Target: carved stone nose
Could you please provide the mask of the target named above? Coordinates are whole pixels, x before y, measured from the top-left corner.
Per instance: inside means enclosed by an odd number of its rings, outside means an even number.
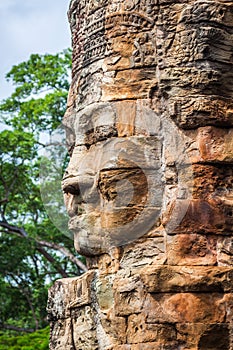
[[[80,206],[83,202],[79,185],[78,180],[78,178],[76,177],[65,176],[63,179],[62,184],[62,189],[64,193],[64,200],[65,204],[68,214],[70,217],[74,217],[75,215],[79,215],[80,212],[82,212]]]
[[[69,185],[65,185],[63,189],[64,193],[69,193],[73,195],[80,195],[80,191],[79,188],[78,188],[75,186],[71,184],[67,184]]]
[[[65,193],[64,196],[64,200],[67,212],[70,217],[75,217],[73,216],[78,215],[79,211],[80,200],[77,198],[80,198],[76,196],[69,193]]]
[[[63,192],[67,194],[69,193],[73,195],[79,196],[80,194],[80,190],[79,186],[78,179],[77,177],[64,177],[62,183],[62,188]]]

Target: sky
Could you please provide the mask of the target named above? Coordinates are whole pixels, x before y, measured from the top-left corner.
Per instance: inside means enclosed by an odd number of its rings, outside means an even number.
[[[70,0],[0,0],[0,100],[9,96],[12,90],[12,86],[6,82],[5,77],[6,73],[10,70],[12,66],[28,59],[32,53],[37,53],[41,54],[48,53],[56,53],[66,48],[71,46],[71,40],[69,26],[67,18],[67,12]]]

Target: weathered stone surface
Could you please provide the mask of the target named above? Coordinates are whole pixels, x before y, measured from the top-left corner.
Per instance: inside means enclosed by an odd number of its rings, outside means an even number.
[[[98,342],[96,334],[96,327],[94,310],[90,306],[86,306],[79,310],[78,310],[71,315],[72,329],[71,334],[72,332],[72,345],[74,349],[93,350],[98,350]]]
[[[218,265],[223,266],[233,266],[233,254],[232,237],[223,237],[225,236],[221,237],[217,240],[217,255]]]
[[[196,349],[200,350],[211,349],[219,350],[224,349],[231,349],[230,333],[231,333],[229,325],[224,323],[219,324],[191,323],[185,323],[183,324],[177,324],[176,328],[177,328],[178,335],[181,343],[181,349]]]
[[[137,267],[146,266],[151,263],[152,258],[155,264],[161,264],[165,263],[166,259],[166,243],[165,238],[162,234],[151,238],[141,239],[137,240],[137,244],[133,243],[126,246],[122,257],[120,261],[120,267],[126,270],[129,266],[133,268]]]
[[[217,240],[216,236],[199,234],[179,234],[172,236],[168,236],[167,246],[168,252],[168,265],[185,265],[189,266],[196,265],[216,265],[217,259],[217,254],[216,250]]]
[[[140,273],[141,278],[146,289],[150,293],[157,293],[180,292],[198,292],[202,293],[207,292],[233,292],[233,275],[232,268],[228,267],[204,266],[195,266],[191,264],[183,267],[179,266],[149,266],[141,270]]]
[[[169,325],[150,323],[145,322],[145,318],[143,314],[132,314],[128,319],[128,334],[127,339],[128,343],[134,344],[151,342],[156,341],[161,345],[173,345],[175,349],[177,344],[176,341],[176,330],[174,325]]]
[[[226,300],[228,299],[227,294],[217,293],[213,293],[209,294],[207,299],[205,293],[179,293],[175,294],[157,293],[155,294],[150,294],[144,305],[143,313],[145,313],[146,321],[148,324],[152,324],[156,323],[160,324],[185,323],[201,323],[201,322],[209,324],[213,323],[223,323],[226,319],[229,311],[232,305],[232,295],[227,304]]]
[[[50,289],[48,297],[48,304],[47,309],[51,320],[55,320],[70,317],[70,311],[72,308],[90,304],[91,300],[91,293],[90,286],[94,277],[95,273],[92,271],[88,271],[84,276],[71,278],[63,279],[56,281],[52,289]]]
[[[233,133],[232,129],[225,129],[208,126],[208,127],[199,128],[198,135],[198,139],[197,139],[201,157],[202,161],[218,163],[222,162],[231,163],[233,162]]]
[[[51,325],[51,350],[233,350],[233,243],[233,70],[233,2],[229,0],[208,1],[138,0],[71,0],[69,14],[73,46],[72,80],[64,122],[71,158],[63,180],[65,202],[70,219],[69,225],[74,234],[76,251],[86,256],[89,272],[78,278],[57,281],[50,291],[48,308]]]
[[[232,186],[233,170],[232,165],[224,164],[224,166],[219,164],[212,165],[195,164],[193,166],[192,181],[192,199],[185,202],[180,200],[170,203],[170,210],[164,216],[164,223],[168,232],[183,233],[202,233],[231,234],[233,228],[232,209],[233,202],[232,199]],[[172,220],[177,223],[174,231],[169,227],[172,227],[168,221],[168,226],[166,220],[170,221],[170,214],[173,208],[173,216]]]
[[[146,295],[143,284],[138,275],[133,277],[127,278],[116,279],[114,285],[115,293],[114,297],[115,301],[115,311],[117,315],[124,316],[132,314],[139,313],[142,311]]]
[[[68,318],[64,319],[59,319],[58,321],[54,321],[50,323],[51,336],[49,348],[53,350],[57,349],[60,350],[65,349],[72,348],[73,344],[73,335],[72,320]]]

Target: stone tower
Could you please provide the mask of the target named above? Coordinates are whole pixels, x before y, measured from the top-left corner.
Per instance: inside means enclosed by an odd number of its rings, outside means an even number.
[[[73,45],[73,76],[64,123],[70,148],[71,159],[63,180],[64,196],[77,251],[86,256],[89,271],[80,277],[60,280],[50,289],[48,307],[51,324],[50,350],[233,350],[233,267],[233,98],[233,1],[170,0],[72,0],[69,11]]]

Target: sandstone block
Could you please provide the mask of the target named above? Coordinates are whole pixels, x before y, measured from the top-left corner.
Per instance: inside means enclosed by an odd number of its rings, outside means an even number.
[[[50,323],[50,326],[52,337],[50,340],[50,344],[49,345],[51,350],[58,350],[71,349],[73,346],[73,338],[72,340],[73,334],[72,325],[72,321],[69,317],[65,319],[61,319]]]
[[[129,245],[125,246],[124,253],[120,261],[120,265],[122,268],[126,268],[130,265],[132,268],[141,267],[146,265],[153,259],[154,264],[164,264],[166,260],[166,246],[165,237],[161,236],[151,238],[143,239],[138,239],[136,247],[134,243]]]
[[[109,276],[101,276],[96,278],[95,283],[96,299],[97,297],[98,307],[102,313],[106,313],[113,305],[113,290],[112,286],[113,282],[112,280],[112,276],[111,275]]]
[[[150,293],[157,293],[180,292],[233,292],[233,275],[231,267],[201,266],[196,266],[192,265],[186,266],[153,266],[153,265],[140,270],[140,277],[146,289]]]
[[[169,324],[148,324],[143,314],[133,314],[129,316],[128,321],[127,338],[127,342],[133,344],[152,342],[158,342],[162,345],[169,345],[169,343],[174,345],[176,338],[176,332],[175,327]]]
[[[70,313],[72,308],[83,306],[91,303],[91,291],[90,287],[95,274],[92,270],[79,277],[69,278],[65,279],[57,280],[54,285],[50,288],[49,292],[48,301],[48,306],[47,308],[50,320],[56,320],[65,318],[70,317]]]
[[[132,314],[141,312],[142,310],[146,295],[146,291],[144,289],[143,285],[138,276],[134,276],[130,278],[119,278],[114,281],[114,289],[115,291],[114,295],[115,305],[114,307],[117,315],[124,316]]]
[[[224,349],[231,350],[230,339],[230,329],[229,324],[222,323],[222,324],[193,323],[182,323],[176,325],[177,333],[177,337],[182,345],[180,348],[186,350],[194,350],[198,349],[202,350],[211,349],[220,350]]]
[[[212,127],[208,127],[203,127],[198,129],[198,135],[197,139],[200,152],[201,160],[209,162],[226,162],[233,163],[233,133],[232,129],[227,129]]]
[[[168,264],[171,265],[195,266],[196,265],[215,265],[217,261],[216,250],[217,240],[216,236],[210,235],[196,234],[189,233],[185,234],[179,234],[172,236],[167,236],[167,250]]]
[[[227,266],[232,267],[233,263],[233,254],[232,239],[231,237],[223,236],[221,237],[219,237],[217,241],[217,255],[218,265],[223,266]]]
[[[149,294],[144,307],[146,322],[150,324],[160,323],[162,324],[185,323],[206,323],[204,324],[224,323],[227,317],[227,315],[232,306],[232,294],[228,298],[222,293],[212,293],[207,295],[202,293],[191,293],[163,294],[155,293],[157,294]]]
[[[126,342],[126,328],[127,330],[126,319],[123,317],[119,317],[115,315],[115,310],[110,311],[107,315],[102,315],[101,318],[101,328],[103,331],[103,333],[100,332],[100,336],[104,339],[99,339],[99,345],[101,349],[101,345],[102,343],[102,348],[111,348],[112,345],[106,345],[106,343],[113,344],[113,346],[119,346],[119,344],[125,344]]]
[[[89,306],[85,306],[78,310],[74,310],[72,314],[72,336],[74,349],[91,350],[98,350],[98,342],[96,330],[96,326],[94,310]],[[67,345],[63,349],[68,349]]]

